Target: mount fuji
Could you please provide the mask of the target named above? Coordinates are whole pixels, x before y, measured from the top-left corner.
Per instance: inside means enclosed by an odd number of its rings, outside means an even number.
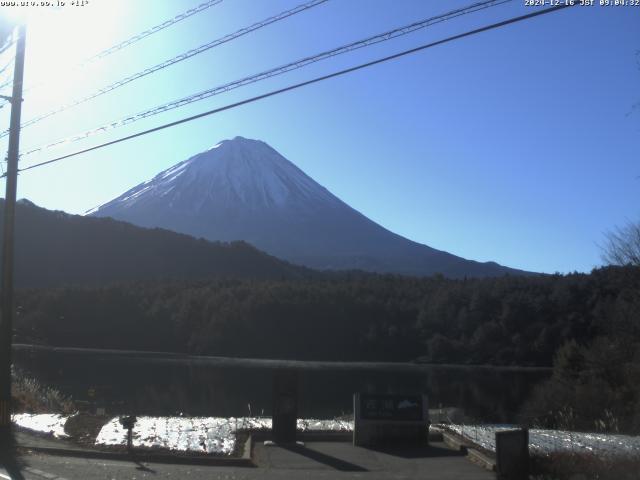
[[[299,264],[322,270],[341,270],[354,269],[415,275],[429,275],[437,273],[456,278],[467,276],[483,277],[527,273],[490,262],[482,263],[465,259],[407,239],[380,226],[343,202],[264,142],[236,136],[177,164],[107,203],[88,212],[92,216],[111,217],[145,227],[158,227],[210,240],[226,241],[243,240],[272,255]]]

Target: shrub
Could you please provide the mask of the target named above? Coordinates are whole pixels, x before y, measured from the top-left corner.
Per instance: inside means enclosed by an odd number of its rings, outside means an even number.
[[[25,376],[24,373],[14,368],[12,371],[12,390],[13,410],[18,412],[35,413],[60,413],[69,414],[76,411],[73,401],[54,388],[42,385],[35,379]]]

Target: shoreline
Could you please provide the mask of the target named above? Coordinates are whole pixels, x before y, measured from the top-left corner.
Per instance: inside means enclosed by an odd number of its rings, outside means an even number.
[[[115,360],[137,360],[146,362],[200,366],[223,366],[242,368],[288,369],[299,370],[365,370],[388,371],[416,371],[436,369],[463,370],[489,370],[511,372],[551,372],[554,368],[543,366],[495,365],[487,364],[423,363],[415,360],[407,362],[340,361],[304,360],[251,358],[200,355],[194,355],[170,352],[69,347],[32,344],[22,344],[18,343],[13,345],[13,350],[26,351],[39,351],[53,353],[84,356],[88,355],[111,358]]]

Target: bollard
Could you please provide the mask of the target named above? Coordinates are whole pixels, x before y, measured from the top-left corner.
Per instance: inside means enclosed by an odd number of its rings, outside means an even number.
[[[128,453],[132,453],[133,448],[132,439],[132,431],[134,427],[137,420],[136,416],[130,415],[132,416],[123,416],[119,418],[119,422],[123,427],[127,429],[127,449]]]
[[[273,416],[272,426],[273,440],[277,443],[296,443],[298,395],[298,383],[297,372],[290,370],[277,370],[274,375]]]
[[[528,428],[521,428],[523,429],[499,431],[495,433],[496,457],[496,462],[497,478],[504,480],[528,480],[529,476],[529,452],[528,447],[529,441]]]

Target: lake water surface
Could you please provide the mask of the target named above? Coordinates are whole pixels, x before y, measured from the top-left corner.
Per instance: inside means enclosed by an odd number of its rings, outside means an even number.
[[[44,384],[53,386],[74,399],[104,406],[108,414],[133,413],[140,415],[232,416],[271,415],[274,372],[285,367],[298,371],[299,391],[299,416],[310,418],[332,418],[352,412],[352,396],[354,392],[385,393],[427,393],[431,409],[441,406],[461,408],[470,419],[495,423],[514,422],[520,407],[535,385],[549,376],[549,371],[524,371],[487,368],[434,366],[405,364],[347,363],[228,359],[211,357],[151,356],[115,353],[54,351],[24,348],[14,350],[14,365]]]

